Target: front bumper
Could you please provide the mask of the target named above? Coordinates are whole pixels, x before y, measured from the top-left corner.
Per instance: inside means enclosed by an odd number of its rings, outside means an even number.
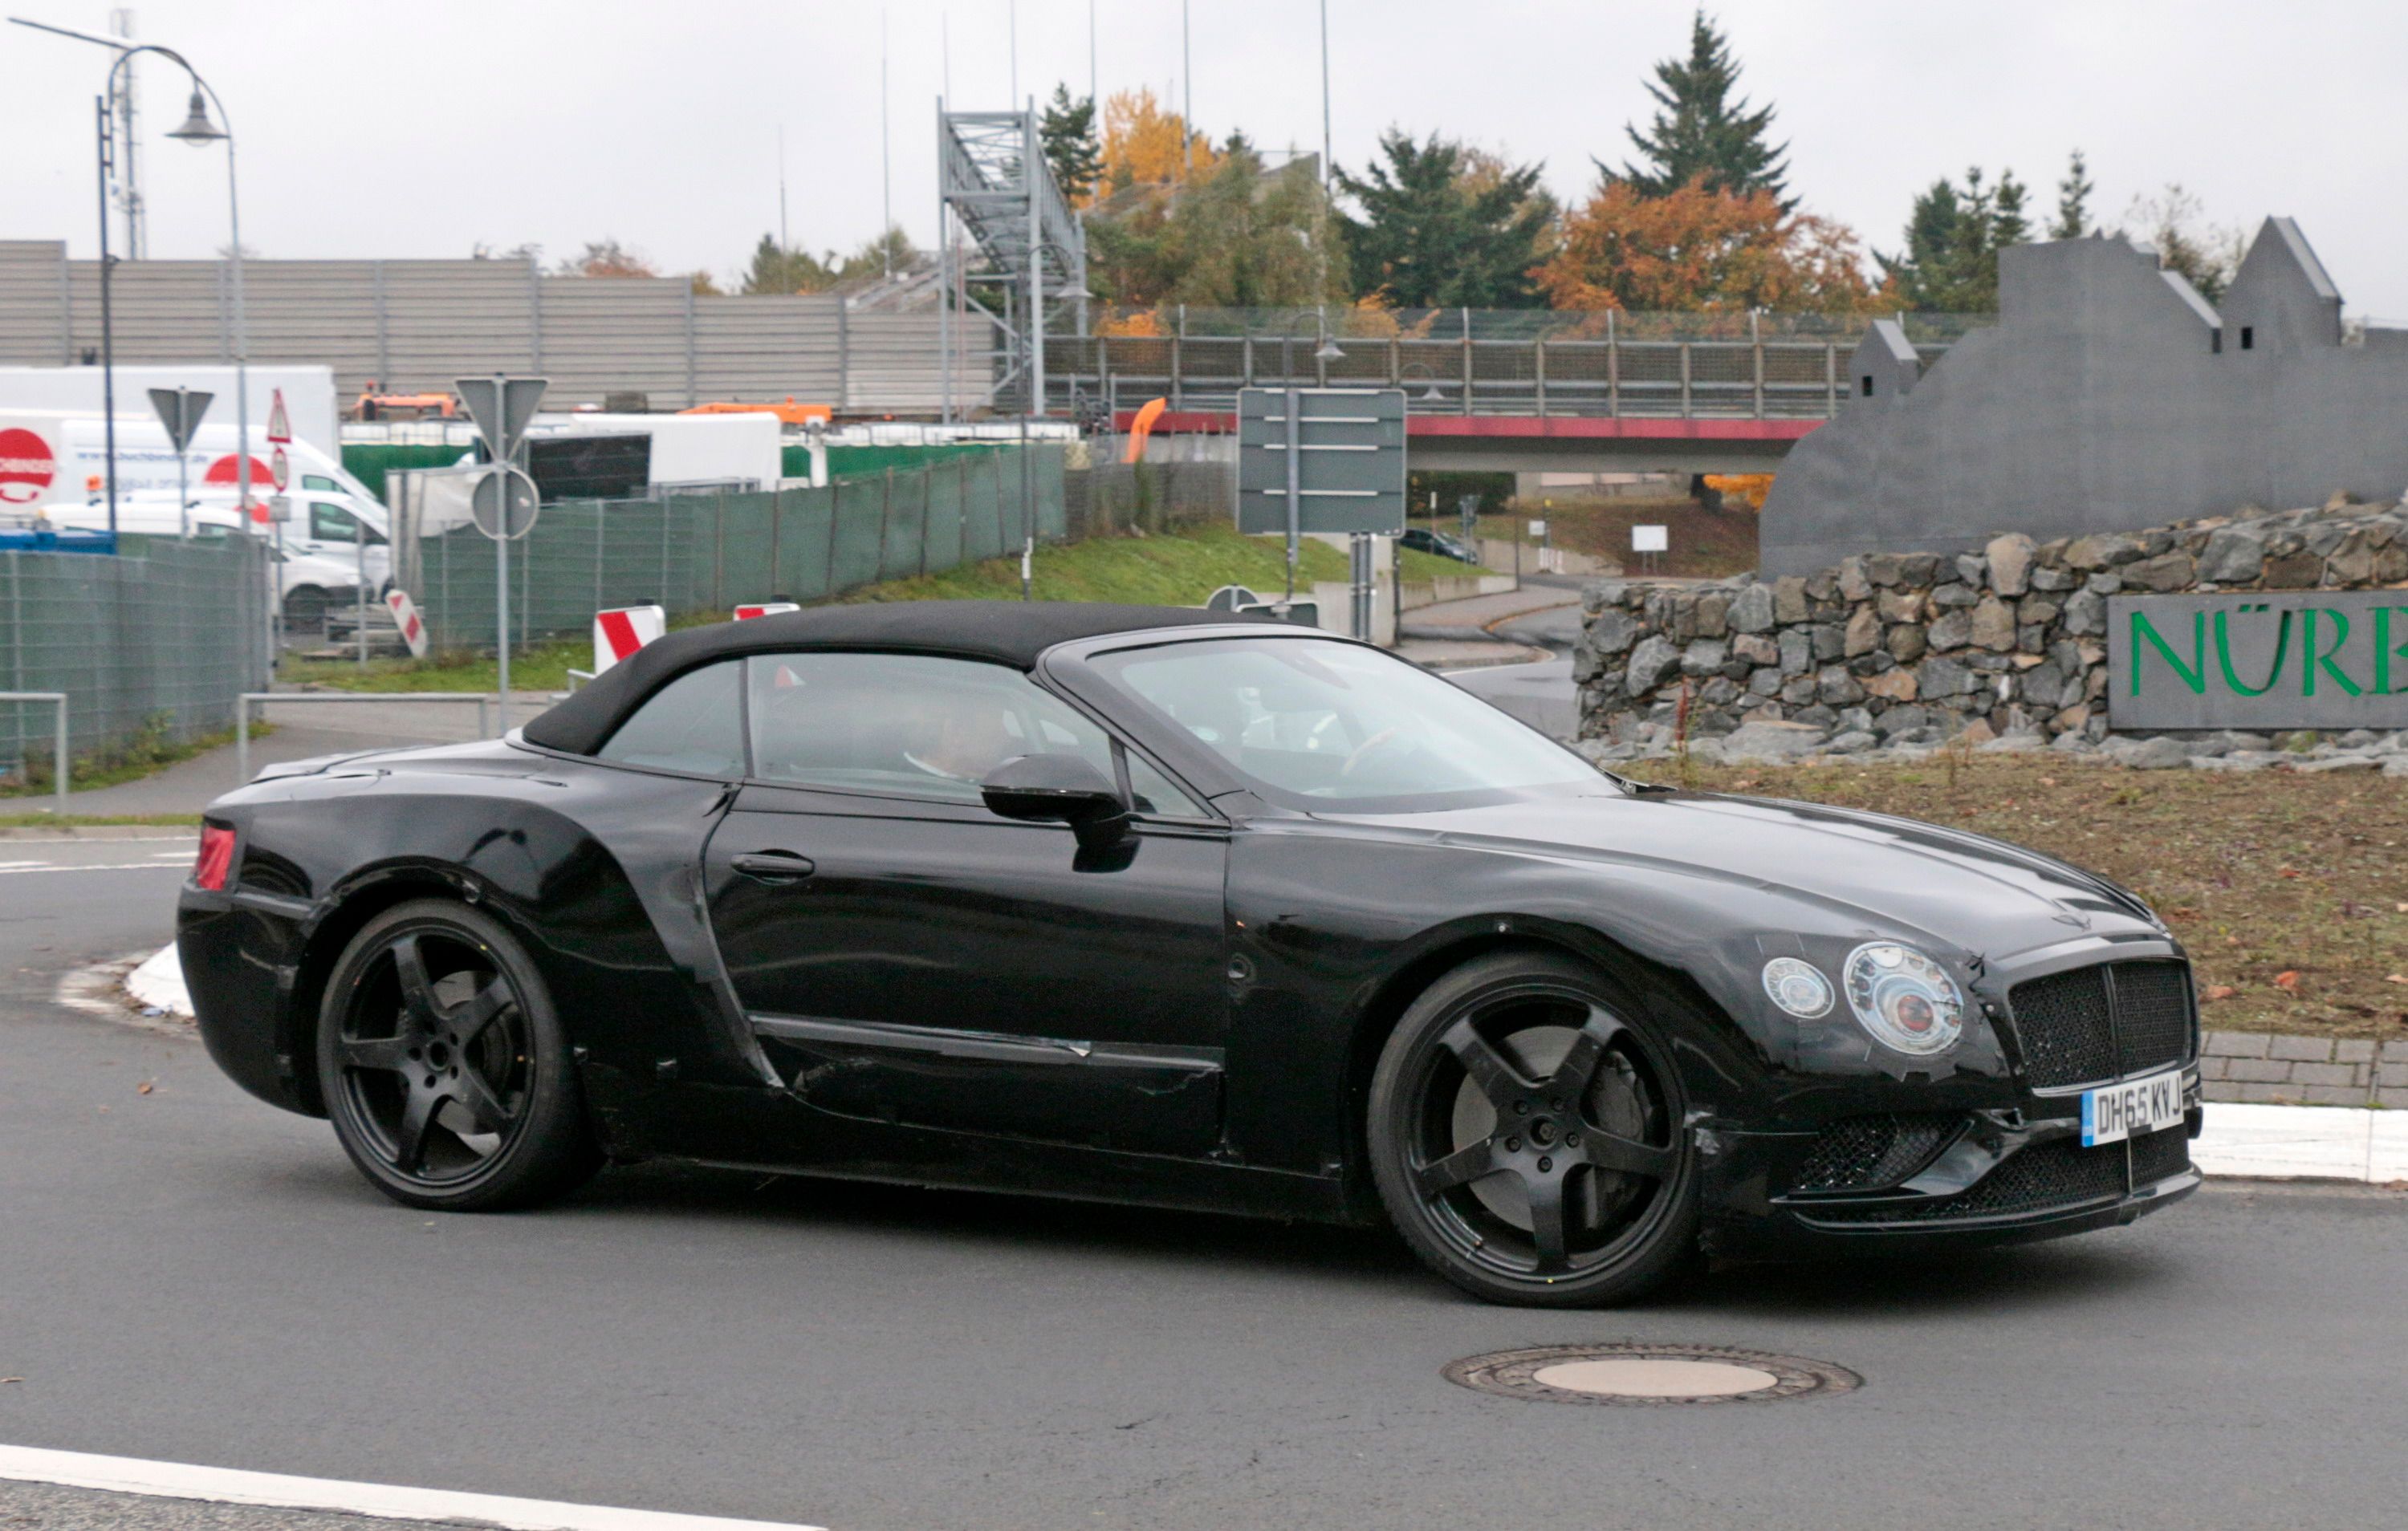
[[[2078,1120],[2061,1116],[2034,1120],[2019,1109],[1956,1113],[1914,1119],[1920,1129],[1938,1124],[1932,1150],[1905,1149],[1914,1170],[1898,1179],[1871,1171],[1865,1185],[1829,1186],[1830,1136],[1866,1119],[1846,1119],[1819,1133],[1702,1132],[1698,1141],[1708,1166],[1704,1197],[1705,1242],[1710,1252],[1729,1255],[1895,1252],[2032,1241],[2129,1223],[2189,1194],[2201,1182],[2186,1151],[2202,1120],[2195,1072],[2186,1077],[2187,1120],[2151,1135],[2091,1148],[2081,1146]]]

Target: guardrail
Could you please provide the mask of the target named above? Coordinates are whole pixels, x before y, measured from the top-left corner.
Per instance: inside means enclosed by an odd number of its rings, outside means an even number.
[[[70,785],[70,765],[68,742],[68,694],[62,692],[0,692],[0,703],[50,703],[56,708],[57,719],[54,744],[54,790],[57,812],[63,815],[66,812]]]
[[[250,767],[250,727],[253,704],[352,704],[377,702],[475,703],[479,709],[478,731],[480,738],[488,737],[489,708],[497,699],[494,693],[407,692],[281,693],[243,693],[237,697],[236,730],[237,785],[247,784],[252,779]]]

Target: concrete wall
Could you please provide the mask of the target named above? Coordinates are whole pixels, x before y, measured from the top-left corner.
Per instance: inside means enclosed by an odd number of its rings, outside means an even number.
[[[1965,336],[1941,359],[1923,365],[1885,321],[1856,351],[1837,419],[1799,443],[1782,465],[1762,514],[1763,572],[1805,574],[1865,551],[1964,552],[2009,530],[2041,539],[2148,527],[2258,506],[2317,504],[2338,491],[2371,499],[2396,495],[2408,475],[2408,331],[2375,330],[2345,340],[2338,292],[2290,219],[2268,220],[2218,310],[2148,252],[2119,238],[2095,237],[2010,248],[2000,253],[2000,324]]]

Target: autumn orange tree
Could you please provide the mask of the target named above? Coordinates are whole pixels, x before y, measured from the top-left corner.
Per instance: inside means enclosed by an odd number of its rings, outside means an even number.
[[[1165,110],[1148,87],[1114,93],[1106,101],[1101,151],[1102,175],[1095,190],[1080,202],[1082,206],[1135,186],[1176,183],[1212,169],[1221,162],[1205,136],[1190,128],[1180,114]]]
[[[1609,179],[1585,203],[1566,214],[1555,253],[1533,271],[1533,279],[1558,309],[1862,311],[1878,306],[1860,262],[1856,236],[1842,224],[1811,214],[1784,211],[1775,193],[1762,189],[1742,193],[1709,189],[1701,175],[1662,196],[1647,196],[1626,179]]]

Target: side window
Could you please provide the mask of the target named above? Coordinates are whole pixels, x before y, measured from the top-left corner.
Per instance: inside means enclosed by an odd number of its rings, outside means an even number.
[[[340,506],[325,502],[312,501],[310,505],[309,534],[313,540],[324,541],[353,542],[356,537],[356,522],[353,517]]]
[[[676,679],[652,695],[617,729],[597,754],[604,761],[731,778],[742,775],[744,767],[739,687],[741,662],[730,660],[713,664]]]
[[[1001,761],[1038,751],[1073,753],[1086,759],[1108,781],[1115,777],[1113,740],[1104,730],[1010,666],[914,655],[795,652],[750,659],[749,701],[754,774],[762,780],[968,803],[978,802],[980,783]],[[1150,766],[1130,756],[1131,787],[1150,812],[1194,815],[1203,810]]]
[[[332,493],[340,491],[341,485],[327,476],[305,473],[302,477],[302,488],[306,491],[312,491]]]

